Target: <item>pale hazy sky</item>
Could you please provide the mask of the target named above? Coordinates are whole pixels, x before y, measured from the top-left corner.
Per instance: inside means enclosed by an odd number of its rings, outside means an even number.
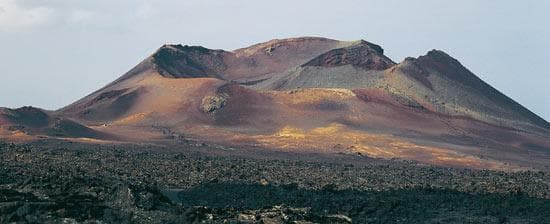
[[[0,106],[15,107],[31,105],[49,109],[55,109],[68,104],[105,85],[130,69],[164,43],[179,43],[231,50],[276,38],[303,36],[320,36],[344,40],[364,39],[381,45],[389,57],[398,62],[409,56],[420,56],[432,49],[441,49],[457,59],[485,81],[546,119],[550,121],[550,73],[547,69],[550,57],[550,1],[474,0],[447,1],[439,0],[412,1],[366,0],[359,1],[345,0],[322,1],[318,0],[285,0],[271,1],[249,0],[200,0],[196,1],[176,0],[92,0],[0,0]]]

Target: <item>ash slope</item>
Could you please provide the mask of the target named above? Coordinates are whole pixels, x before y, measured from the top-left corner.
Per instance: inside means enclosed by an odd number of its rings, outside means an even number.
[[[74,103],[53,113],[52,115],[72,119],[98,131],[118,135],[122,141],[152,141],[159,142],[186,139],[201,139],[229,145],[241,146],[250,145],[286,151],[363,154],[372,157],[409,159],[438,165],[501,169],[520,169],[524,166],[542,168],[550,162],[550,124],[484,82],[446,53],[435,50],[417,58],[408,58],[397,64],[384,55],[381,47],[366,41],[342,41],[312,37],[303,37],[269,41],[233,51],[215,50],[197,46],[165,45],[114,82]]]

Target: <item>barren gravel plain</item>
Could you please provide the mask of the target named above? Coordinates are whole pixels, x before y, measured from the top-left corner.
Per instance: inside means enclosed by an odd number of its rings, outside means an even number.
[[[251,148],[237,149],[209,143],[188,141],[175,145],[133,144],[89,144],[55,140],[44,140],[25,144],[0,143],[0,223],[550,223],[550,173],[542,171],[507,172],[440,167],[398,160],[373,159],[360,155],[335,154],[331,155],[281,152]]]

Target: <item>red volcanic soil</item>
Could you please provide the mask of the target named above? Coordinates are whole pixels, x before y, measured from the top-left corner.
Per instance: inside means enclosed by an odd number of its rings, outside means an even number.
[[[227,84],[217,88],[217,94],[219,95],[226,96],[227,100],[226,106],[222,108],[222,112],[213,114],[214,120],[216,125],[224,126],[229,125],[250,125],[257,122],[266,128],[273,124],[268,119],[264,119],[272,116],[272,105],[267,104],[271,99],[265,95],[259,94],[255,91],[242,87],[236,84]]]
[[[342,47],[349,44],[343,42],[324,38],[310,37],[300,37],[302,38],[278,39],[250,46],[250,47],[234,50],[231,57],[227,60],[228,68],[225,78],[229,80],[233,80],[253,77],[268,74],[282,72],[293,67],[301,65],[323,53],[335,48]]]

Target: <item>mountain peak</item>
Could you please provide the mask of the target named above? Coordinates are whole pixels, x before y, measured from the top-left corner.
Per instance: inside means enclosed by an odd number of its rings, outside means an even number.
[[[447,57],[451,57],[450,55],[442,50],[437,49],[433,49],[429,51],[426,54],[426,55],[431,56]]]
[[[297,47],[310,45],[325,44],[331,44],[339,42],[339,41],[331,39],[319,37],[294,37],[296,38],[274,39],[260,43],[249,46],[244,48],[240,48],[233,51],[236,55],[251,55],[260,52],[262,52],[269,48],[277,48],[285,46],[286,47]]]
[[[488,84],[473,73],[459,62],[459,61],[443,51],[434,49],[417,58],[408,57],[396,67],[403,73],[415,79],[424,86],[434,92],[434,87],[431,80],[438,79],[434,82],[439,84],[439,90],[438,97],[446,97],[447,101],[455,102],[462,101],[462,108],[452,109],[458,111],[469,107],[468,111],[477,111],[480,115],[476,115],[479,119],[488,121],[487,117],[492,116],[494,120],[498,120],[507,119],[506,122],[510,123],[510,120],[521,120],[529,122],[543,128],[549,128],[550,124],[541,118]],[[472,97],[460,97],[454,94],[459,94],[463,96],[468,95]],[[449,91],[454,93],[451,95],[447,95]],[[458,89],[450,90],[456,88],[461,88],[460,91]],[[448,84],[443,85],[444,81]],[[499,121],[498,124],[504,124]],[[451,104],[448,104],[446,108]]]
[[[384,55],[382,47],[364,40],[350,41],[341,41],[319,37],[294,37],[296,38],[276,39],[232,51],[216,50],[210,49],[200,46],[194,46],[178,44],[166,44],[162,46],[148,58],[116,81],[121,81],[147,71],[154,71],[166,78],[191,78],[208,77],[226,80],[239,80],[268,74],[284,72],[288,69],[305,64],[315,66],[316,62],[310,61],[316,57],[321,57],[325,53],[326,60],[334,60],[329,62],[317,62],[319,66],[329,67],[349,64],[370,69],[383,70],[396,64]]]
[[[177,44],[178,45],[164,45],[157,50],[151,57],[156,68],[156,69],[162,76],[174,78],[187,78],[210,77],[218,77],[219,71],[224,70],[223,60],[221,54],[224,52],[220,50],[213,50],[205,48],[201,46],[193,46]]]
[[[311,60],[302,66],[305,66],[338,67],[336,66],[351,65],[370,70],[384,70],[396,64],[392,60],[388,58],[383,54],[383,50],[381,46],[362,40],[349,42],[345,47],[333,49]]]
[[[352,41],[351,43],[352,47],[354,45],[365,45],[374,50],[379,54],[384,54],[384,52],[383,48],[379,45],[369,42],[365,40],[362,39],[357,41]]]
[[[157,51],[157,53],[163,50],[183,51],[190,52],[196,52],[207,53],[210,51],[217,51],[206,48],[202,46],[189,45],[175,44],[163,44]]]

